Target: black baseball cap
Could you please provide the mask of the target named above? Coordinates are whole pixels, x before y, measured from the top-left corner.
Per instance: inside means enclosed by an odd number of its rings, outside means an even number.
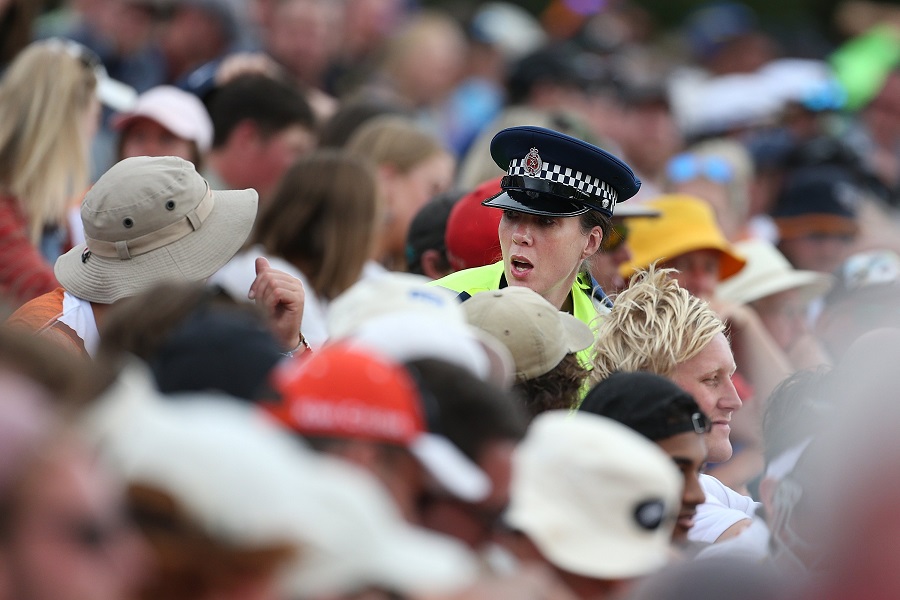
[[[579,410],[610,418],[631,428],[654,442],[686,432],[704,433],[709,430],[709,422],[691,395],[667,378],[647,372],[616,372],[595,385],[586,396]]]

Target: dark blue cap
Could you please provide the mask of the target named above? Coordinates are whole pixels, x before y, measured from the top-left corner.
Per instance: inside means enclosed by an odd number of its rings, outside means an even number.
[[[540,215],[566,217],[579,215],[594,209],[611,218],[615,204],[634,196],[640,188],[641,182],[624,162],[600,148],[576,138],[548,129],[532,126],[519,126],[505,129],[496,134],[491,143],[491,155],[498,166],[508,173],[501,181],[502,194],[482,202],[487,206]]]

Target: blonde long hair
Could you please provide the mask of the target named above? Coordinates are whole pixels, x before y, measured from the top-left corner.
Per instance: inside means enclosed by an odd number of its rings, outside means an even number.
[[[39,241],[45,224],[64,224],[67,205],[72,195],[85,188],[88,183],[88,143],[82,130],[85,114],[95,93],[97,82],[93,71],[60,42],[36,42],[24,49],[8,68],[0,85],[0,188],[18,199],[28,221],[29,236],[35,244]]]

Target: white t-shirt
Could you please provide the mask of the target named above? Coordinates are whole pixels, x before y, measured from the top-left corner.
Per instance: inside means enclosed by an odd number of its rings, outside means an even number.
[[[99,333],[91,303],[75,296],[65,290],[63,298],[62,314],[57,320],[71,328],[83,341],[85,350],[94,359],[100,342]]]
[[[751,498],[738,493],[723,484],[713,476],[702,474],[700,478],[700,482],[706,496],[706,501],[698,507],[694,526],[688,531],[688,540],[713,544],[729,527],[742,520],[752,518],[761,503],[755,501]]]
[[[726,557],[745,559],[752,562],[761,562],[769,558],[769,543],[770,533],[765,522],[759,518],[754,518],[750,526],[735,537],[715,544],[708,545],[697,553],[695,559]]]
[[[273,268],[284,272],[300,280],[306,293],[301,328],[303,334],[312,349],[319,349],[326,342],[328,335],[326,320],[327,303],[314,292],[307,279],[294,265],[278,257],[267,256],[262,246],[254,246],[237,254],[223,267],[208,280],[208,284],[219,285],[237,300],[250,302],[247,296],[251,285],[256,277],[255,262],[257,257],[265,257]]]

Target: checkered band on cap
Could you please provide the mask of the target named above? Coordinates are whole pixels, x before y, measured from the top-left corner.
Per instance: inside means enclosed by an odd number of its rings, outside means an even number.
[[[518,159],[510,160],[508,175],[538,178],[575,188],[582,192],[600,197],[614,205],[617,200],[617,191],[608,183],[599,179],[571,168],[540,161],[540,171],[535,171],[527,166],[529,156]],[[607,202],[603,202],[603,206],[608,206]]]

